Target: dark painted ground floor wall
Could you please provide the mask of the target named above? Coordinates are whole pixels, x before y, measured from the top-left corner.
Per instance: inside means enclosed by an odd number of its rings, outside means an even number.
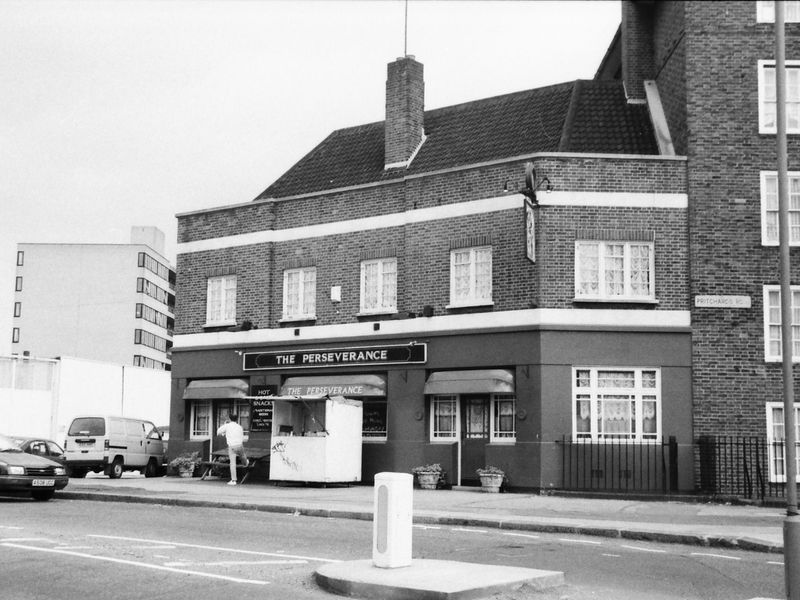
[[[380,471],[409,472],[413,466],[437,462],[443,466],[449,484],[477,484],[476,468],[492,464],[506,471],[509,487],[539,489],[566,488],[565,461],[587,461],[579,475],[597,478],[634,477],[627,464],[598,465],[596,456],[589,457],[586,451],[612,439],[629,447],[652,449],[671,436],[675,436],[680,491],[693,490],[691,371],[691,338],[687,331],[604,331],[536,330],[495,333],[432,336],[418,342],[426,344],[427,355],[424,363],[367,366],[244,370],[242,353],[250,353],[410,344],[408,339],[355,341],[275,347],[231,348],[191,350],[176,349],[173,356],[170,453],[174,456],[184,449],[224,449],[224,439],[191,440],[192,401],[184,399],[188,385],[197,380],[220,379],[243,380],[251,389],[285,394],[289,378],[314,378],[321,386],[334,377],[338,381],[376,376],[381,382],[372,394],[385,393],[385,438],[364,438],[362,449],[362,481],[369,482]],[[252,432],[247,444],[269,448],[270,433]],[[231,398],[219,398],[213,402],[231,405]],[[369,402],[382,401],[375,395],[361,398]]]

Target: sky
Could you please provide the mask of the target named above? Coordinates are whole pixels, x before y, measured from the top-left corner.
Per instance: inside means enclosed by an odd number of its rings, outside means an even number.
[[[425,109],[430,109],[593,76],[620,23],[619,1],[502,1],[304,0],[94,0],[0,0],[0,355],[11,353],[16,243],[129,243],[131,226],[154,225],[166,233],[165,257],[175,265],[177,213],[250,201],[335,129],[384,120],[386,64],[405,54],[414,55],[425,68]]]

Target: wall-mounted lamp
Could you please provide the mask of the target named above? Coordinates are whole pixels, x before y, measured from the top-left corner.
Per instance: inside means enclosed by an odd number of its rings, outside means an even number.
[[[537,176],[534,166],[532,162],[527,162],[525,168],[525,181],[526,187],[516,191],[526,196],[533,204],[538,204],[536,192],[543,189],[548,193],[552,191],[553,187],[549,179],[546,175],[541,177]],[[504,192],[510,192],[507,180],[504,185]]]

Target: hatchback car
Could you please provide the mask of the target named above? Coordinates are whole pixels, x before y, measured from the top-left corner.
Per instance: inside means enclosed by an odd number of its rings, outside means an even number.
[[[52,460],[64,466],[66,461],[64,450],[55,442],[51,440],[42,438],[27,437],[11,436],[11,438],[24,452]]]
[[[68,478],[65,467],[49,459],[26,453],[9,437],[0,435],[0,495],[30,495],[36,500],[44,501],[49,500],[53,497],[56,490],[63,489],[68,483]]]

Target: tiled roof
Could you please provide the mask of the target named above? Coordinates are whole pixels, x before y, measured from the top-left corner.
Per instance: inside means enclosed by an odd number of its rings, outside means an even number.
[[[378,182],[426,172],[540,152],[563,152],[641,154],[659,154],[646,105],[627,103],[621,82],[593,80],[570,82],[427,111],[424,116],[425,141],[409,168],[384,170],[384,122],[379,122],[335,131],[264,191],[257,199],[285,197]]]

